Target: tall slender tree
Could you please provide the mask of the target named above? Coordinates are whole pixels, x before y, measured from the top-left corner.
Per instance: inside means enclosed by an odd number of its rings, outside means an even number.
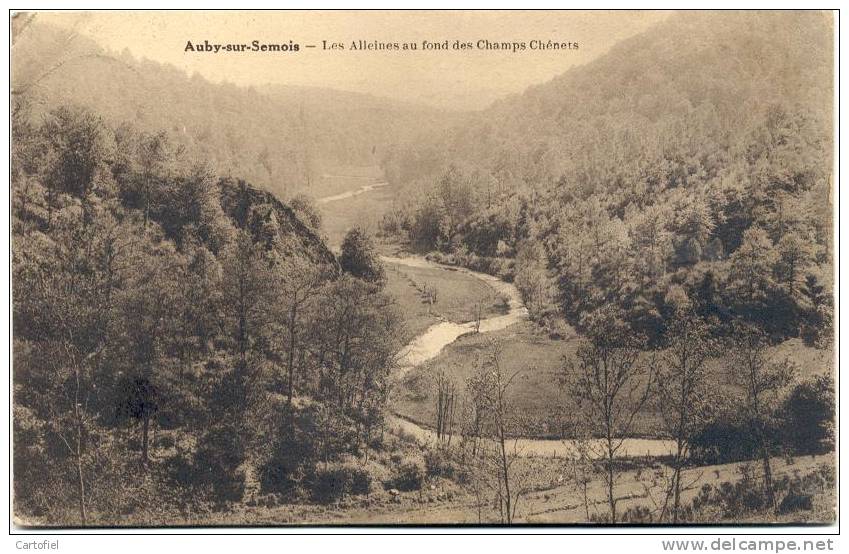
[[[654,376],[653,363],[641,359],[641,342],[610,306],[595,312],[588,322],[587,337],[576,351],[576,359],[566,359],[563,369],[563,379],[569,384],[568,389],[574,403],[592,428],[594,435],[601,438],[600,457],[603,461],[605,482],[611,522],[617,523],[617,499],[615,494],[616,472],[615,460],[627,437],[631,434],[636,419],[646,404],[652,387]]]

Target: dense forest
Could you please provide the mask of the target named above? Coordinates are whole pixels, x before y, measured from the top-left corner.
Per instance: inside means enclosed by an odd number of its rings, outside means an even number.
[[[381,435],[388,376],[398,349],[399,315],[382,289],[382,270],[367,237],[353,231],[344,244],[339,262],[316,235],[321,216],[301,197],[293,208],[242,181],[214,175],[205,165],[187,161],[162,134],[149,134],[129,126],[109,127],[94,113],[75,108],[59,108],[36,123],[19,102],[15,108],[12,191],[13,223],[15,501],[18,513],[48,522],[114,522],[119,514],[135,514],[142,521],[173,521],[185,503],[241,499],[246,486],[259,482],[265,491],[321,490],[322,478],[343,455],[355,455]],[[149,454],[153,432],[166,436],[167,462],[149,466]]]
[[[757,325],[775,341],[801,335],[810,345],[829,341],[832,335],[832,139],[832,32],[827,15],[816,13],[679,13],[649,32],[621,42],[602,58],[501,102],[426,143],[390,151],[383,160],[388,179],[402,188],[395,211],[383,218],[387,235],[404,234],[417,249],[437,252],[436,259],[471,266],[515,281],[535,319],[555,326],[560,317],[585,330],[597,311],[612,305],[633,330],[658,345],[670,318],[680,306],[695,309],[721,335],[740,320]]]
[[[434,132],[456,119],[455,114],[443,110],[356,93],[309,87],[266,85],[246,88],[227,83],[215,84],[196,74],[190,76],[175,67],[133,57],[128,51],[117,53],[107,51],[76,31],[41,24],[36,15],[33,21],[17,21],[12,69],[15,93],[28,95],[33,115],[40,116],[69,103],[96,111],[108,124],[117,126],[127,121],[147,133],[165,133],[172,142],[194,156],[209,160],[220,174],[243,178],[286,199],[301,191],[315,197],[323,195],[321,175],[348,166],[375,166],[390,145],[410,141],[420,133]]]

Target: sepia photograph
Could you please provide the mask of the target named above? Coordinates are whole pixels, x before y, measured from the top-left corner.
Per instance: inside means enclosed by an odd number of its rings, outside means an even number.
[[[836,159],[838,11],[720,10],[234,10],[10,11],[10,527],[23,530],[210,528],[570,528],[739,526],[832,528],[838,524]]]

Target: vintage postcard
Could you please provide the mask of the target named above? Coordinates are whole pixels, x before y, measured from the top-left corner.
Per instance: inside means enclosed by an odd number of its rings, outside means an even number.
[[[825,11],[634,11],[11,11],[12,523],[19,528],[221,526],[304,526],[835,525],[837,521],[835,362],[835,13]]]

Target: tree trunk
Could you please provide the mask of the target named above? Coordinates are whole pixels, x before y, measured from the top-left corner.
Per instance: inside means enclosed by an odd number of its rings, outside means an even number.
[[[608,499],[612,524],[616,524],[616,501],[614,491],[614,481],[615,477],[614,466],[614,450],[612,444],[612,437],[609,429],[607,435],[607,479]]]
[[[83,448],[83,426],[82,415],[80,411],[81,406],[79,401],[80,389],[80,371],[78,368],[74,370],[75,383],[74,402],[74,417],[76,425],[76,450],[75,454],[78,486],[79,506],[81,525],[86,526],[87,520],[84,477],[82,464]]]
[[[240,310],[239,321],[238,338],[240,357],[242,362],[246,362],[247,346],[247,320],[244,308]]]
[[[77,459],[77,472],[78,484],[79,504],[79,508],[81,521],[81,525],[84,526],[87,524],[87,519],[85,495],[85,488],[82,465],[82,457],[81,452],[78,452]],[[79,448],[79,441],[78,446]]]
[[[292,402],[294,383],[294,352],[296,339],[295,338],[295,325],[297,314],[296,307],[294,304],[290,312],[290,319],[289,324],[290,330],[288,360],[288,392],[287,399],[290,406]]]
[[[679,435],[679,437],[675,461],[675,467],[673,479],[674,492],[673,503],[673,523],[677,524],[679,519],[680,499],[681,483],[680,485],[681,475],[681,471],[683,452],[683,443]]]
[[[673,509],[673,523],[677,524],[679,520],[680,494],[681,487],[680,483],[681,477],[681,469],[680,464],[675,468],[674,480],[674,484],[675,488],[674,492]]]
[[[507,459],[505,439],[503,425],[502,423],[499,430],[500,433],[499,440],[500,438],[501,454],[502,476],[505,490],[505,505],[507,517],[507,524],[511,524],[512,522],[511,500],[509,484],[509,475]]]
[[[145,414],[143,418],[143,426],[142,449],[142,466],[147,468],[149,461],[149,430],[150,418],[149,414]]]
[[[776,501],[773,486],[769,453],[766,447],[762,445],[762,454],[764,477],[764,483],[765,493],[768,501],[773,510],[777,509]]]

